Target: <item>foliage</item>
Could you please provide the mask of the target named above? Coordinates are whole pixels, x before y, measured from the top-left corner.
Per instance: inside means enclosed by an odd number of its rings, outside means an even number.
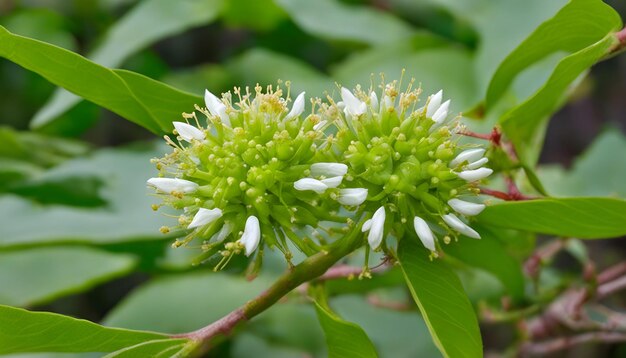
[[[542,1],[448,0],[368,2],[362,1],[244,0],[100,1],[38,7],[20,3],[0,16],[0,67],[3,113],[0,142],[0,354],[37,353],[52,357],[57,353],[96,354],[109,357],[214,355],[219,356],[411,356],[480,357],[493,348],[479,329],[497,323],[519,328],[530,322],[506,347],[521,354],[552,352],[541,343],[560,339],[540,332],[553,310],[565,307],[580,285],[590,292],[583,304],[607,297],[618,278],[603,273],[590,277],[591,257],[585,240],[626,237],[626,162],[616,154],[626,150],[626,138],[616,130],[606,130],[568,170],[538,163],[549,121],[570,99],[594,64],[618,54],[626,42],[619,13],[600,0]],[[422,145],[424,153],[411,157],[428,167],[449,163],[462,149],[488,146],[489,167],[496,171],[489,182],[459,181],[451,188],[421,192],[403,201],[380,173],[375,157],[396,141],[399,132],[377,124],[374,113],[364,115],[361,128],[321,127],[336,138],[335,146],[298,152],[298,165],[280,167],[281,181],[266,185],[273,193],[261,223],[262,234],[284,232],[283,240],[258,247],[253,260],[233,255],[224,272],[211,271],[232,250],[191,241],[188,247],[172,248],[175,238],[184,238],[196,204],[173,200],[164,213],[180,220],[172,225],[149,208],[161,203],[145,186],[146,179],[158,175],[149,160],[161,157],[172,148],[137,140],[174,132],[174,123],[198,106],[204,107],[203,90],[222,93],[236,86],[275,85],[279,79],[287,99],[278,112],[305,90],[308,98],[321,97],[315,122],[301,121],[288,143],[308,142],[303,127],[350,116],[350,98],[341,88],[363,85],[354,103],[367,103],[368,113],[382,112],[386,92],[377,88],[381,71],[388,83],[402,76],[403,87],[414,77],[423,97],[412,99],[410,112],[384,117],[399,127],[409,117],[424,131],[413,139],[409,127],[407,152]],[[293,187],[295,182],[310,175],[310,163],[344,161],[352,166],[344,181],[380,194],[361,206],[333,201],[317,211],[307,204],[319,196]],[[432,130],[427,97],[441,88],[451,100],[450,113],[463,113],[462,126],[444,134],[455,142],[444,155],[439,152],[441,130]],[[481,190],[486,209],[460,228],[440,219],[459,190],[467,195]],[[243,221],[252,214],[244,204],[247,193],[230,197],[223,219],[199,234],[216,234],[228,219],[235,227],[230,245],[249,227]],[[209,106],[206,116],[213,127],[202,128],[202,139],[232,135],[231,145],[209,150],[236,152],[237,136]],[[373,239],[375,210],[384,205],[402,210],[405,203],[411,221],[391,210],[383,221],[383,253]],[[581,263],[580,273],[565,272],[547,267],[560,251]],[[422,232],[413,230],[413,216],[428,218],[438,246],[428,247]],[[88,141],[110,127],[114,142],[135,142],[115,149]],[[619,334],[621,329],[593,320],[607,312],[600,310],[591,316],[593,332]],[[252,103],[229,118],[247,128],[256,124],[245,117],[256,110]],[[206,155],[208,149],[177,130],[192,156]],[[567,338],[583,339],[578,327],[564,319],[558,323]],[[211,171],[211,177],[225,176],[207,155],[193,164]],[[425,169],[409,178],[436,183],[440,178]],[[299,210],[291,222],[278,220],[287,204]],[[80,309],[98,293],[103,296],[100,308]],[[214,190],[193,197],[212,203],[218,196]],[[406,167],[415,163],[389,159],[391,168]],[[259,129],[266,134],[281,131],[280,123]],[[328,199],[347,188],[326,187]],[[557,316],[576,317],[577,312],[559,311]],[[381,107],[368,94],[371,83]],[[241,181],[255,185],[243,171]],[[118,293],[120,283],[134,287]],[[344,99],[345,115],[335,102]],[[370,144],[353,150],[366,137]],[[418,139],[437,144],[426,148]]]

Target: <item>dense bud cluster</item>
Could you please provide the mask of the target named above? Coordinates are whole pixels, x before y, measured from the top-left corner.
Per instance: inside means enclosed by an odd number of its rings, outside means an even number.
[[[458,119],[448,120],[449,101],[443,102],[442,91],[430,96],[418,107],[420,91],[410,86],[401,93],[396,82],[381,85],[379,92],[341,88],[341,101],[313,99],[311,114],[304,114],[307,103],[303,92],[291,103],[280,87],[235,89],[219,98],[207,91],[205,95],[206,109],[197,107],[196,112],[184,114],[185,122],[174,122],[178,142],[165,137],[174,150],[163,158],[154,160],[160,172],[159,177],[147,180],[167,206],[182,210],[177,227],[188,231],[186,237],[176,241],[177,247],[197,238],[203,242],[204,258],[220,253],[224,258],[217,267],[222,267],[237,253],[253,254],[261,244],[280,249],[290,259],[288,240],[307,255],[320,251],[329,240],[341,239],[362,218],[366,220],[361,227],[371,248],[387,250],[384,237],[391,234],[398,239],[415,236],[436,256],[438,235],[447,243],[460,234],[475,238],[481,238],[466,222],[466,217],[480,213],[485,205],[465,200],[479,193],[475,183],[491,174],[491,169],[485,168],[484,148],[466,148],[458,143],[459,136],[455,134]],[[313,239],[299,236],[303,230],[323,231],[326,236],[319,235]],[[207,119],[198,120],[197,112]]]

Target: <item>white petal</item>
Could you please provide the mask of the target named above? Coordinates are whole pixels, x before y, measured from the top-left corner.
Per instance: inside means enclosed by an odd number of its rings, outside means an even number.
[[[316,192],[319,194],[324,193],[329,187],[321,181],[316,179],[310,178],[303,178],[293,183],[296,190],[302,191],[311,190]]]
[[[480,239],[480,235],[474,230],[470,227],[461,221],[459,218],[452,214],[442,215],[443,220],[453,229],[460,233],[472,238]]]
[[[169,193],[175,192],[186,193],[191,193],[197,190],[198,184],[187,180],[175,178],[152,178],[147,181],[147,184],[153,187],[162,192]]]
[[[222,216],[222,211],[218,208],[210,209],[200,208],[193,218],[191,223],[189,224],[187,228],[190,229],[210,224],[211,223],[218,219]]]
[[[330,177],[341,176],[346,175],[348,169],[347,165],[340,163],[333,163],[321,162],[312,164],[310,168],[312,176],[316,177],[321,176]]]
[[[209,91],[205,89],[205,98],[204,96],[206,106],[210,113],[215,116],[219,116],[223,124],[231,127],[230,118],[226,112],[226,107],[223,102]]]
[[[442,104],[437,111],[433,114],[432,119],[437,123],[442,123],[445,119],[448,113],[449,103],[450,105],[450,100],[448,100]]]
[[[370,218],[363,223],[362,228],[361,227],[362,232],[365,232],[370,230],[372,224],[372,220]]]
[[[476,169],[481,167],[489,161],[488,158],[484,157],[480,159],[467,165],[466,168],[471,170]]]
[[[378,112],[379,110],[379,104],[377,96],[375,92],[371,92],[370,97],[370,105],[372,109],[374,112]]]
[[[430,96],[426,112],[426,117],[431,118],[432,118],[435,113],[439,108],[441,103],[443,94],[443,90],[439,90],[436,94]]]
[[[450,163],[450,167],[455,167],[460,164],[464,162],[468,162],[470,163],[480,159],[485,152],[485,148],[478,148],[474,149],[469,149],[462,152],[455,157]]]
[[[355,96],[349,90],[342,86],[341,92],[341,96],[343,101],[345,105],[345,109],[347,113],[353,116],[357,116],[361,115],[365,112],[366,108],[366,104],[360,100]]]
[[[345,103],[343,101],[339,101],[336,103],[337,107],[341,110],[344,110],[345,108]]]
[[[245,248],[245,255],[249,256],[255,251],[259,244],[261,235],[259,222],[257,216],[249,216],[246,221],[244,231],[242,236],[238,241],[243,244]]]
[[[343,176],[334,176],[336,177],[331,177],[326,179],[322,179],[321,182],[325,184],[328,188],[334,188],[338,187],[341,183],[343,179]]]
[[[375,249],[379,247],[382,241],[384,232],[384,225],[386,216],[385,209],[382,205],[374,214],[371,220],[371,225],[368,236],[368,242],[371,248]]]
[[[232,225],[228,222],[224,224],[220,230],[214,237],[215,239],[213,240],[219,242],[225,239],[232,231]]]
[[[383,98],[383,103],[384,101],[385,108],[392,108],[394,105],[394,101],[387,95],[386,94]]]
[[[472,170],[468,170],[457,173],[458,176],[468,182],[472,182],[475,181],[480,180],[487,177],[493,173],[493,170],[489,168],[477,168],[479,169]]]
[[[296,99],[294,100],[293,105],[291,110],[284,119],[286,120],[294,118],[300,116],[303,112],[305,108],[305,92],[303,92],[298,95]]]
[[[464,201],[456,198],[448,200],[448,205],[454,210],[458,213],[464,215],[468,216],[472,216],[477,215],[485,209],[485,204],[480,204]]]
[[[177,132],[182,139],[190,143],[192,139],[201,140],[205,139],[205,133],[201,130],[193,126],[183,122],[172,122]]]
[[[326,120],[322,120],[313,126],[313,130],[316,131],[320,130],[321,129],[325,126],[327,122]]]
[[[339,189],[339,195],[337,199],[338,202],[344,205],[352,206],[356,206],[361,204],[367,199],[368,190],[363,188],[349,188],[345,189]]]
[[[415,216],[414,221],[414,228],[417,235],[421,241],[424,246],[431,251],[436,251],[435,244],[435,239],[432,231],[424,220],[418,216]]]

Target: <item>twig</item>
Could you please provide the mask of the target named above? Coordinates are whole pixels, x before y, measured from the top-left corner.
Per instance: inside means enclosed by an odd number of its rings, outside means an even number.
[[[339,260],[362,245],[362,236],[359,229],[361,225],[357,225],[346,237],[332,244],[327,251],[320,252],[306,259],[279,277],[272,286],[255,298],[216,321],[198,330],[188,333],[172,335],[172,338],[187,338],[202,343],[198,349],[202,353],[211,348],[217,342],[230,334],[239,325],[266,310],[291,291],[303,283],[321,276]]]
[[[540,342],[526,343],[522,345],[521,350],[522,356],[537,355],[542,356],[562,350],[570,348],[580,344],[597,342],[598,343],[613,343],[626,341],[626,334],[613,332],[590,332],[572,336],[556,338],[546,341]]]
[[[618,278],[612,281],[605,283],[601,285],[597,288],[597,294],[598,300],[612,294],[621,290],[626,289],[626,275]]]

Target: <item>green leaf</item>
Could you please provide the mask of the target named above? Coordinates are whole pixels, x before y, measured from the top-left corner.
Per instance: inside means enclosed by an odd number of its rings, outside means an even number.
[[[191,342],[185,339],[162,339],[158,340],[152,340],[118,350],[105,356],[104,358],[124,358],[147,357],[158,358],[183,357],[193,349],[197,346],[198,342]]]
[[[61,242],[108,243],[113,242],[162,239],[163,235],[158,232],[158,227],[172,223],[176,220],[166,218],[150,209],[150,205],[158,201],[150,196],[145,183],[146,179],[157,174],[149,159],[163,154],[163,147],[154,145],[143,148],[102,149],[91,156],[67,161],[41,175],[38,180],[41,183],[69,181],[85,177],[98,179],[103,184],[98,196],[107,204],[93,208],[74,207],[65,205],[40,205],[14,195],[4,195],[0,196],[0,239],[0,247],[31,245],[44,243]]]
[[[560,236],[588,239],[608,238],[626,236],[626,201],[612,198],[552,198],[523,201],[507,202],[496,205],[488,206],[477,218],[481,224]]]
[[[163,334],[103,327],[91,322],[57,314],[44,312],[32,312],[17,308],[0,305],[0,354],[35,352],[110,352],[147,341],[167,338]]]
[[[0,252],[0,303],[16,306],[26,306],[43,303],[68,294],[84,291],[98,284],[127,273],[134,267],[136,261],[132,256],[120,254],[112,254],[90,248],[72,247],[51,247],[17,251]]]
[[[87,57],[96,63],[106,67],[116,67],[123,63],[128,57],[159,40],[182,32],[192,27],[207,24],[216,18],[221,10],[223,0],[190,0],[179,2],[174,2],[167,0],[147,0],[141,2],[121,18],[106,34],[99,45]],[[58,89],[45,106],[41,108],[32,120],[31,125],[36,129],[49,123],[67,111],[80,101],[80,98],[62,89]],[[84,96],[81,92],[77,95]],[[57,84],[64,87],[62,83]]]
[[[559,168],[542,166],[538,168],[538,173],[550,193],[556,196],[615,196],[626,198],[626,163],[622,160],[616,160],[615,153],[626,153],[626,138],[618,130],[610,130],[600,135],[584,153],[574,161],[571,170],[565,171]]]
[[[315,1],[301,0],[278,0],[277,2],[303,30],[316,36],[332,40],[349,41],[372,45],[379,44],[384,44],[405,38],[411,35],[413,31],[411,27],[393,15],[364,6],[349,6],[335,0],[319,0]]]
[[[194,104],[202,104],[202,98],[179,91],[164,84],[133,72],[121,70],[111,70],[88,60],[79,55],[55,46],[10,33],[5,28],[0,26],[0,57],[4,57],[27,69],[37,73],[51,82],[68,90],[156,133],[172,132],[172,121],[180,117],[181,112],[193,110]]]
[[[513,298],[519,300],[524,297],[525,282],[520,263],[507,253],[504,245],[498,240],[496,232],[483,227],[479,228],[475,227],[481,234],[482,240],[473,240],[469,238],[463,237],[461,242],[457,244],[452,244],[445,247],[445,252],[455,258],[471,266],[487,271],[499,280]]]
[[[507,57],[499,66],[491,81],[487,92],[486,101],[487,108],[493,106],[502,96],[518,74],[528,67],[545,57],[557,51],[564,51],[570,53],[578,52],[593,45],[604,38],[610,33],[621,28],[621,20],[618,14],[609,6],[599,0],[572,0],[553,17],[542,24],[511,53]]]
[[[409,289],[423,316],[433,339],[443,356],[448,357],[483,357],[481,338],[477,320],[471,304],[456,274],[440,260],[429,261],[429,251],[411,239],[404,239],[399,244],[398,257]]]
[[[106,325],[136,329],[145,329],[176,333],[182,333],[200,328],[220,318],[254,297],[265,289],[269,281],[266,277],[260,276],[252,282],[248,282],[243,278],[222,273],[206,272],[200,272],[173,276],[153,281],[137,289],[112,311],[108,315],[104,321]]]
[[[346,321],[342,319],[330,310],[329,306],[323,306],[319,302],[315,302],[316,309],[319,321],[324,331],[328,348],[328,357],[378,357],[375,348],[361,327],[351,322]]]

